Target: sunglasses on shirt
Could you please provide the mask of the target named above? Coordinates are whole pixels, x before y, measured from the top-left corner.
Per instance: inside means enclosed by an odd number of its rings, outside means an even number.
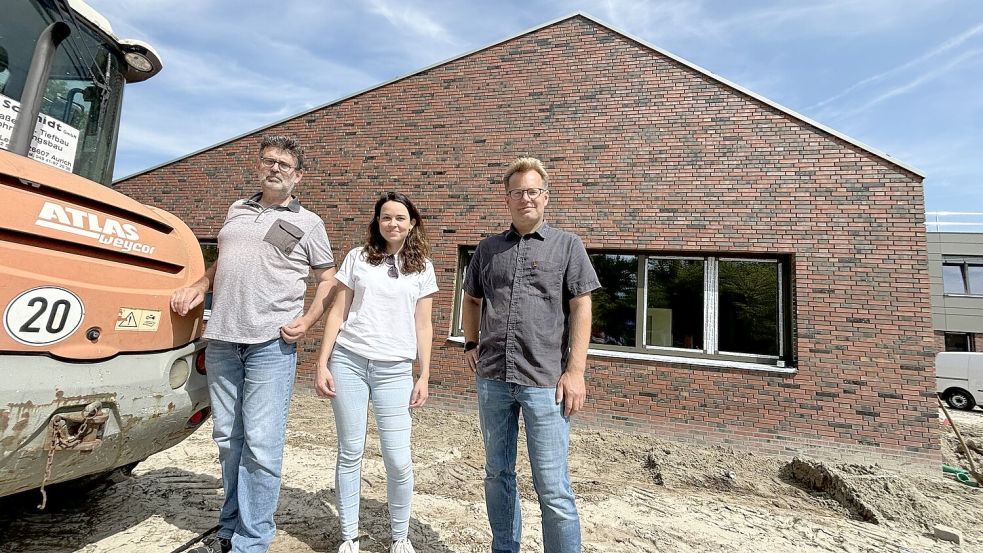
[[[390,278],[397,279],[399,275],[395,260],[395,255],[386,255],[384,259],[386,264],[388,267],[388,275]]]

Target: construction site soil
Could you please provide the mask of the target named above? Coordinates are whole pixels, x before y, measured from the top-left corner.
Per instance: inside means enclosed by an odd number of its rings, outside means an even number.
[[[676,443],[648,436],[575,428],[571,440],[571,474],[582,520],[584,552],[934,552],[983,550],[983,492],[941,475],[904,474],[874,465],[848,465],[763,456],[727,448]],[[86,485],[58,486],[51,490],[47,509],[39,513],[37,491],[0,499],[0,551],[51,552],[172,552],[214,527],[222,498],[220,471],[208,424],[186,441],[141,463],[128,478],[121,475]],[[483,498],[483,452],[475,416],[428,407],[414,412],[413,444],[415,488],[410,537],[419,553],[475,553],[489,551],[490,537]],[[340,528],[334,503],[335,430],[329,404],[314,397],[297,396],[291,410],[273,552],[337,551]],[[361,512],[362,552],[388,552],[389,538],[385,475],[372,423],[364,462]],[[538,508],[529,474],[528,462],[521,447],[518,468],[523,514],[523,551],[543,551]],[[970,449],[983,447],[983,410],[951,413]],[[940,433],[945,464],[968,467],[967,457],[940,412]],[[941,523],[962,532],[962,546],[935,537],[934,528]],[[973,453],[978,467],[983,468],[983,455]]]

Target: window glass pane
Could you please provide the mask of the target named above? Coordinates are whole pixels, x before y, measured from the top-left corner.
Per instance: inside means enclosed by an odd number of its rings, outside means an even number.
[[[969,335],[964,333],[945,333],[945,351],[963,351],[961,352],[971,351],[969,339]]]
[[[779,297],[777,264],[768,262],[736,261],[720,261],[719,266],[719,351],[767,355],[779,355],[778,307]]]
[[[462,323],[463,315],[463,298],[464,294],[463,287],[467,277],[467,269],[476,250],[472,248],[460,250],[460,261],[459,272],[461,276],[459,283],[460,288],[458,289],[457,308],[455,330],[455,335],[463,335],[463,327]]]
[[[963,279],[962,269],[961,265],[951,265],[943,264],[943,271],[944,293],[963,294],[967,291],[966,290]]]
[[[593,292],[592,297],[593,317],[591,335],[591,343],[627,346],[635,346],[637,279],[638,264],[637,256],[629,255],[595,254],[589,256],[599,278],[601,288]]]
[[[201,242],[200,245],[204,260],[206,270],[212,266],[218,257],[218,247],[216,243]],[[204,307],[206,311],[206,321],[208,318],[212,305],[212,291],[207,291],[204,301]]]
[[[218,246],[214,243],[208,243],[202,242],[200,245],[204,259],[206,271],[217,260],[218,254]]]
[[[967,276],[969,292],[970,294],[983,295],[983,266],[979,265],[967,265]]]
[[[703,350],[704,308],[704,260],[692,260],[649,258],[647,268],[648,301],[646,308],[646,333],[645,340],[647,345]]]

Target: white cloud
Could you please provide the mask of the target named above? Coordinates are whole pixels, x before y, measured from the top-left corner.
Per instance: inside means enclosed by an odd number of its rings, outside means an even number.
[[[414,8],[404,2],[388,2],[384,0],[369,0],[370,11],[385,18],[389,23],[395,27],[408,30],[413,34],[420,35],[449,44],[454,44],[456,41],[446,29],[422,11]]]
[[[826,117],[840,120],[850,118],[868,111],[872,108],[888,100],[908,93],[949,73],[961,65],[978,58],[983,54],[983,49],[974,49],[961,54],[940,66],[933,66],[927,70],[911,77],[905,81],[894,85],[884,91],[880,92],[875,96],[859,106],[841,110],[825,109]]]
[[[871,84],[903,72],[960,46],[971,38],[983,32],[983,24],[980,24],[946,41],[927,52],[902,64],[885,71],[866,78],[851,85],[839,93],[815,104],[806,109],[813,109],[818,108],[840,99],[857,90]]]
[[[629,32],[644,37],[658,45],[660,41],[697,40],[703,43],[739,43],[754,39],[778,42],[793,38],[869,35],[880,30],[894,28],[919,19],[924,14],[937,9],[948,0],[813,0],[808,2],[758,1],[727,2],[702,0],[588,0],[579,4],[584,10]],[[568,5],[565,1],[553,4]]]

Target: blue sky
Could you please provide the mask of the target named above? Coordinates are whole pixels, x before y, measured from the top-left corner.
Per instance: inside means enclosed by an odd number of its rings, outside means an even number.
[[[247,0],[86,0],[111,21],[117,36],[146,40],[160,52],[165,70],[152,80],[132,86],[127,92],[115,174],[117,178],[160,164],[337,99],[487,45],[579,10],[900,160],[924,172],[927,211],[983,211],[983,3],[976,0],[633,0],[456,2],[441,0],[280,0],[276,2]]]

